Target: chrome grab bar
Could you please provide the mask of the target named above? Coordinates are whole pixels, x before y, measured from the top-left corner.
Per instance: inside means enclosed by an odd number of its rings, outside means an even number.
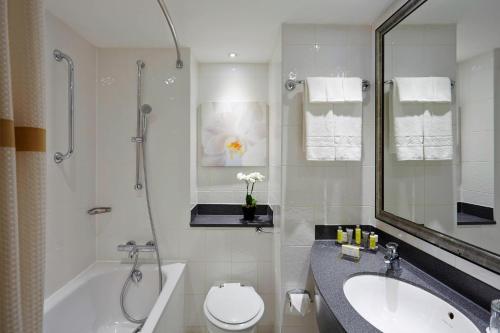
[[[74,65],[73,61],[70,56],[57,49],[56,48],[53,52],[56,61],[61,62],[63,59],[67,61],[68,65],[68,141],[69,139],[68,149],[66,153],[56,152],[54,156],[54,160],[56,164],[60,164],[66,159],[70,158],[74,150],[74,109],[75,111],[74,102]]]

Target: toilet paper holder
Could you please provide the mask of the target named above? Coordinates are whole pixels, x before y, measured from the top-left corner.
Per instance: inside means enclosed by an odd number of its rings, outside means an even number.
[[[309,296],[310,302],[311,303],[313,303],[313,299],[310,292],[308,290],[302,289],[291,289],[293,290],[289,290],[286,292],[287,300],[290,307],[291,305],[291,295],[294,294],[306,294]]]

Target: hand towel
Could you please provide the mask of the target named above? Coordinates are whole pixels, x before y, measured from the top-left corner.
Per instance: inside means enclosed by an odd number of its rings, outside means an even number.
[[[446,103],[450,103],[452,99],[451,94],[451,82],[449,78],[445,77],[402,77],[394,79],[394,84],[397,84],[399,91],[399,102],[427,102]]]
[[[310,103],[309,90],[309,85],[306,85],[304,90],[303,107],[303,124],[304,138],[303,142],[307,160],[326,161],[330,161],[335,160],[335,146],[333,132],[334,123],[333,125],[333,104],[329,103]]]
[[[396,77],[393,82],[395,87],[397,86],[398,93],[399,97],[399,102],[427,102],[433,100],[435,91],[434,90],[433,79],[429,77]]]
[[[327,77],[326,80],[326,89],[327,101],[331,103],[341,103],[345,102],[344,77]]]
[[[344,77],[343,80],[343,90],[344,98],[345,102],[361,102],[363,101],[362,92],[362,80],[361,78],[353,77]]]
[[[401,102],[400,89],[400,83],[404,86],[407,94],[404,98],[408,98],[412,94],[411,89],[415,88],[410,81],[395,79],[393,87],[392,98],[390,108],[391,111],[389,129],[391,141],[391,149],[396,155],[396,159],[400,161],[415,160],[424,160],[423,148],[424,134],[423,117],[424,109],[422,103],[412,102]]]
[[[439,103],[451,103],[452,101],[451,84],[451,80],[446,77],[432,77],[433,90],[433,96],[432,101]]]
[[[336,151],[336,160],[349,161],[360,161],[362,154],[362,102],[351,102],[353,103],[334,104],[333,108],[334,122],[334,139]]]
[[[327,77],[308,77],[305,83],[304,94],[307,88],[308,94],[308,98],[307,103],[323,103],[328,102],[327,95]]]
[[[425,103],[423,118],[424,132],[423,151],[425,160],[449,160],[453,159],[453,141],[452,118],[451,103],[440,103],[434,102],[432,103]]]

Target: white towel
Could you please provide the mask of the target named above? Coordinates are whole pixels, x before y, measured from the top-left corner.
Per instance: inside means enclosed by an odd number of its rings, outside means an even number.
[[[400,80],[394,80],[391,104],[390,107],[391,112],[390,121],[390,125],[391,149],[396,155],[397,160],[401,161],[410,160],[423,160],[424,156],[423,151],[424,132],[423,127],[423,113],[424,111],[422,103],[402,103],[400,95]],[[403,85],[410,89],[409,82],[404,82]]]
[[[326,79],[326,89],[327,101],[333,103],[341,103],[345,102],[345,91],[343,85],[344,81],[344,77],[329,77],[327,78]]]
[[[362,92],[362,80],[361,78],[353,77],[346,77],[344,78],[343,79],[343,90],[344,98],[345,102],[361,102],[363,101]]]
[[[424,160],[449,160],[453,159],[453,145],[452,122],[452,117],[451,104],[447,103],[425,103],[425,110],[423,115],[424,133],[424,140],[423,144],[424,148]]]
[[[321,160],[330,161],[335,160],[335,146],[333,132],[334,125],[333,108],[333,104],[329,103],[310,103],[309,90],[307,84],[304,89],[303,108],[303,124],[304,138],[303,142],[307,160]]]
[[[396,155],[397,160],[448,160],[453,158],[452,112],[450,103],[445,101],[451,100],[451,81],[447,78],[397,78],[394,82],[390,122],[390,131],[392,140],[391,149]]]
[[[308,103],[321,103],[328,102],[327,95],[327,77],[307,77],[305,84],[305,90],[307,87],[308,95]]]
[[[401,77],[394,79],[394,84],[398,86],[399,94],[399,102],[437,102],[451,103],[451,82],[449,78],[445,77]]]
[[[360,161],[362,154],[362,102],[354,102],[352,103],[334,104],[333,110],[334,118],[334,133],[336,152],[336,160],[349,161]]]

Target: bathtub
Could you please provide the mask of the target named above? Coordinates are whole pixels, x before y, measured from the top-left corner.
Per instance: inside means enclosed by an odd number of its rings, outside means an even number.
[[[44,333],[132,333],[139,325],[128,322],[121,313],[120,302],[120,294],[124,281],[131,270],[131,265],[118,262],[97,262],[44,301]],[[158,296],[157,266],[152,264],[143,264],[138,267],[143,274],[143,278],[138,284],[130,283],[125,304],[130,314],[137,318],[149,316],[140,333],[183,333],[184,287],[184,272],[185,264],[181,263],[162,265],[164,280],[162,292]]]

